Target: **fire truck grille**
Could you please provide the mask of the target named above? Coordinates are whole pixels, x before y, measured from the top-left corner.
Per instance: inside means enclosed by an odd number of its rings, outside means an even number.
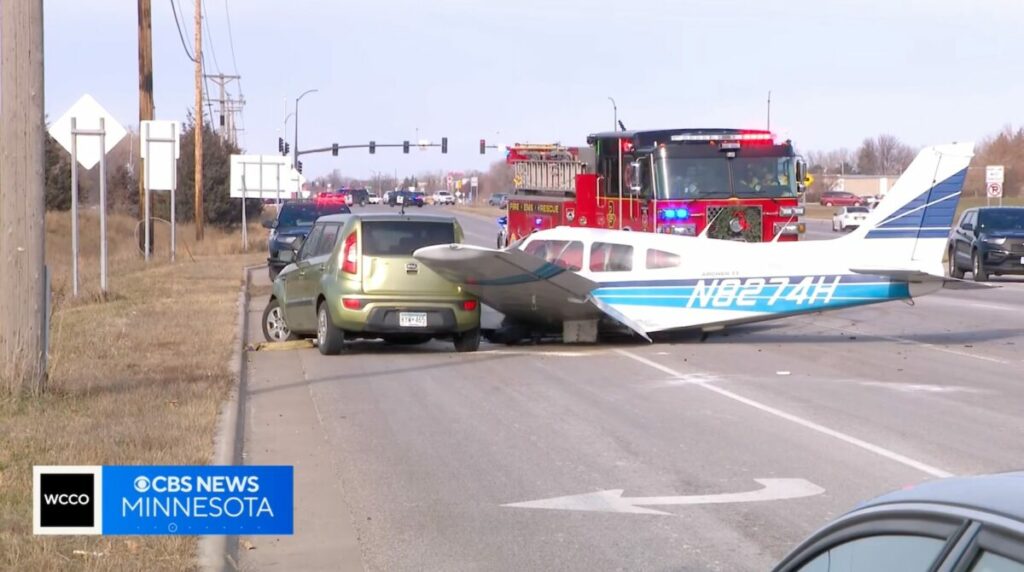
[[[706,214],[706,219],[711,225],[707,235],[711,238],[751,242],[761,242],[763,235],[761,206],[725,206],[721,207],[708,207]]]

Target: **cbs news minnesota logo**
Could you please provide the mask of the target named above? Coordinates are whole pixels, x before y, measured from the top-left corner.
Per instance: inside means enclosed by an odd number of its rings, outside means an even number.
[[[60,535],[97,535],[102,533],[102,466],[34,466],[33,471],[33,533],[39,535],[53,534]]]
[[[38,535],[284,535],[293,534],[294,470],[293,466],[214,465],[123,465],[115,466],[33,466],[33,532]]]

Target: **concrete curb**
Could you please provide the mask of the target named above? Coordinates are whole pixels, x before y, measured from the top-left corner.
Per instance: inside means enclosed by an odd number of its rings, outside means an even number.
[[[242,437],[244,433],[244,403],[241,396],[246,386],[247,371],[244,350],[248,329],[248,305],[252,271],[266,266],[262,265],[243,268],[241,286],[238,299],[238,328],[231,357],[229,361],[229,367],[232,373],[233,385],[228,398],[221,407],[214,439],[214,451],[211,461],[212,465],[233,465],[242,463]],[[208,572],[237,571],[237,536],[200,536],[197,549],[197,561],[200,569]]]

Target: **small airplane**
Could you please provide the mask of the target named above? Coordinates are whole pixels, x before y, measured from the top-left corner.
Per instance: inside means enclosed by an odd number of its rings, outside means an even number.
[[[647,339],[657,332],[691,329],[712,332],[731,326],[802,314],[919,297],[944,288],[970,288],[974,284],[946,277],[942,260],[973,150],[971,142],[925,147],[863,224],[849,234],[833,240],[751,243],[664,234],[572,227],[561,227],[537,232],[501,251],[459,243],[418,248],[413,257],[505,315],[507,322],[535,331],[561,332],[566,342],[596,342],[599,323],[611,319]]]

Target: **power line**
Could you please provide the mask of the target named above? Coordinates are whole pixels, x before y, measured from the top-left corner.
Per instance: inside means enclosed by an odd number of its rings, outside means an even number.
[[[233,38],[230,14],[229,8],[229,4],[228,0],[225,0],[225,10],[227,18],[227,26],[229,37],[229,43],[231,51],[232,61],[233,66],[235,75],[240,75],[238,72],[237,64],[233,42]]]
[[[191,53],[188,48],[183,35],[182,26],[179,20],[177,10],[175,6],[175,0],[170,0],[170,2],[176,26],[182,46],[186,54],[190,61],[195,62],[195,57]]]
[[[206,77],[207,73],[207,68],[205,62],[205,50],[201,55],[202,63],[201,63],[203,79],[203,88],[206,95],[206,101],[211,122],[211,128],[213,127],[215,116],[212,105],[212,103],[209,98],[209,85]],[[202,125],[201,118],[199,124]],[[199,110],[201,116],[202,115],[201,110]]]
[[[206,4],[202,4],[203,18],[206,30],[206,34],[208,39],[207,45],[208,43],[215,65],[215,69],[217,70],[218,74],[221,73],[215,49],[215,43],[213,40],[211,28],[209,22],[209,18],[206,9]]]

